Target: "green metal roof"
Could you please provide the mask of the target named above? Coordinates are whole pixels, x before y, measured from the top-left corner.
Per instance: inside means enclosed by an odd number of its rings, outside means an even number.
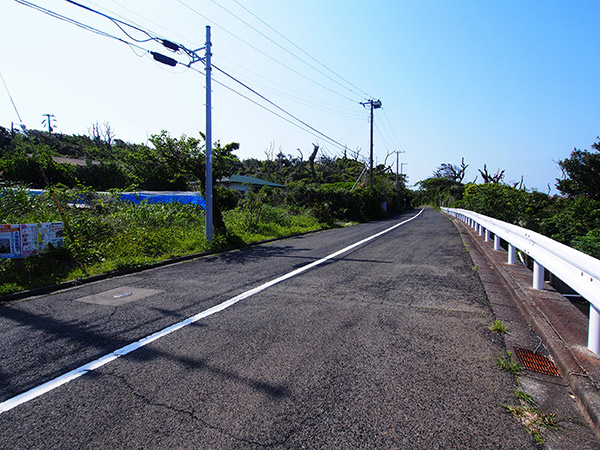
[[[255,185],[284,188],[286,186],[279,184],[253,177],[234,174],[229,177],[225,177],[219,180],[219,182],[226,183],[235,183]]]

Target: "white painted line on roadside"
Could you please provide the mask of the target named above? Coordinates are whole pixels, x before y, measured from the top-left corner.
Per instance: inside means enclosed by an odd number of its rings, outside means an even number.
[[[36,398],[110,362],[197,321],[224,310],[237,303],[274,285],[307,271],[355,248],[381,236],[419,217],[424,210],[420,210],[418,214],[404,221],[320,259],[245,292],[224,302],[195,315],[117,350],[98,359],[66,373],[56,378],[0,403],[0,415],[20,405]]]

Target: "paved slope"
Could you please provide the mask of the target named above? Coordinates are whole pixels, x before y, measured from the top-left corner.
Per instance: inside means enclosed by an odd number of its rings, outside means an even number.
[[[434,211],[425,211],[422,217],[327,263],[270,288],[227,309],[176,332],[76,380],[0,415],[0,448],[264,448],[535,448],[533,442],[499,404],[512,401],[513,379],[496,368],[491,359],[503,349],[487,330],[492,318],[486,295],[453,224]],[[2,400],[99,356],[393,225],[395,220],[324,232],[123,277],[0,308]],[[116,307],[82,302],[77,299],[125,286],[127,292],[143,288],[163,291]]]

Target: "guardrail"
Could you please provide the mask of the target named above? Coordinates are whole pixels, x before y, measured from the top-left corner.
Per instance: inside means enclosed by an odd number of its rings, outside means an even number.
[[[545,270],[551,272],[584,298],[590,303],[588,337],[588,349],[596,353],[600,353],[600,260],[599,260],[533,231],[523,228],[467,210],[450,208],[441,208],[444,212],[460,219],[476,230],[480,236],[484,236],[486,241],[490,241],[493,233],[494,250],[501,250],[501,240],[508,242],[508,264],[516,264],[516,249],[531,257],[534,262],[532,288],[537,289],[544,289],[544,280]]]

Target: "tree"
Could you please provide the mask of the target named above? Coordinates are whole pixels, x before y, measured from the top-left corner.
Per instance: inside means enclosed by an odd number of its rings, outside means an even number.
[[[562,170],[563,178],[557,180],[556,186],[559,191],[571,197],[586,196],[596,200],[600,200],[600,140],[592,144],[592,151],[576,149],[573,150],[570,157],[558,162],[559,167]]]
[[[495,174],[492,174],[488,172],[486,163],[484,165],[483,170],[479,169],[480,174],[481,174],[485,184],[491,183],[495,183],[496,184],[501,183],[504,178],[505,170],[500,171],[500,169],[497,170]]]
[[[461,199],[464,191],[464,186],[462,182],[465,176],[466,170],[468,166],[462,157],[460,166],[447,163],[441,164],[433,173],[433,177],[418,182],[420,189],[417,194],[416,199],[417,203],[439,206],[443,204],[450,205],[456,201]]]
[[[150,141],[153,145],[157,156],[157,161],[165,165],[178,186],[183,184],[184,188],[197,187],[205,195],[204,188],[206,184],[205,164],[206,160],[205,150],[207,146],[198,139],[182,135],[180,139],[170,137],[169,133],[163,130],[160,134],[151,136]],[[212,168],[213,186],[217,185],[215,180],[231,175],[234,168],[239,165],[239,159],[232,153],[239,148],[239,144],[234,142],[221,146],[220,142],[216,142],[213,146],[212,155]],[[219,234],[225,234],[227,230],[223,219],[218,196],[218,190],[214,190],[213,195],[213,215],[215,231]]]
[[[313,151],[310,156],[309,158],[309,162],[310,170],[313,181],[313,183],[317,181],[315,169],[315,160],[317,153],[319,150],[319,145],[313,143]]]
[[[453,181],[456,183],[462,183],[468,166],[464,161],[464,156],[461,160],[461,165],[459,166],[454,165],[446,163],[441,164],[435,172],[434,170],[433,176],[436,178],[445,178]]]

